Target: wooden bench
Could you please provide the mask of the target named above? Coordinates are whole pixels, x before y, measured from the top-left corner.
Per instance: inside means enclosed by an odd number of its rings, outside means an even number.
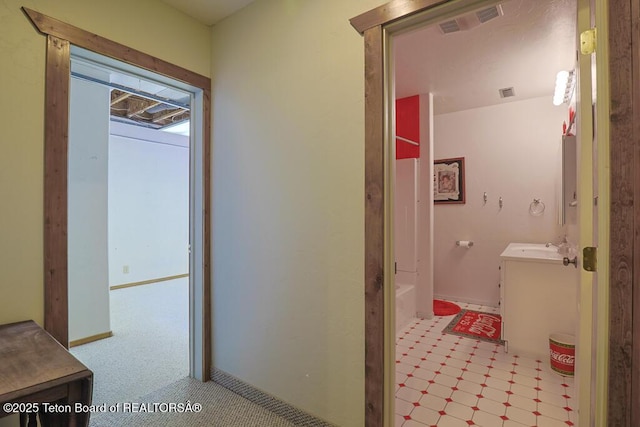
[[[33,321],[25,321],[0,326],[0,417],[20,412],[20,426],[36,426],[36,414],[40,417],[42,427],[55,426],[87,427],[90,413],[75,404],[90,405],[92,398],[93,373],[81,363],[50,335]]]

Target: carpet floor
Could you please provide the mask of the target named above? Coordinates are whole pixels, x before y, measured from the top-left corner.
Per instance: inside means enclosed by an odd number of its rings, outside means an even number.
[[[223,427],[294,426],[290,422],[268,410],[212,382],[204,383],[189,378],[188,341],[188,278],[183,278],[165,282],[110,291],[111,326],[113,337],[71,348],[71,352],[94,373],[93,405],[120,405],[116,413],[92,413],[89,427],[144,426],[218,426]],[[187,403],[201,404],[201,412],[185,413],[167,413],[164,405],[158,405],[156,412],[141,412],[143,408],[124,410],[124,404],[156,404]]]
[[[112,337],[71,348],[71,353],[94,372],[94,389],[93,400],[95,404],[110,404],[138,398],[189,375],[188,324],[188,277],[175,280],[115,290],[110,292],[110,305]]]
[[[127,427],[148,426],[197,427],[202,426],[231,427],[287,427],[295,425],[270,411],[212,382],[204,383],[189,378],[185,378],[136,400],[140,403],[197,403],[203,406],[201,412],[179,413],[157,412],[132,412],[100,413],[92,416],[90,425],[98,427]]]

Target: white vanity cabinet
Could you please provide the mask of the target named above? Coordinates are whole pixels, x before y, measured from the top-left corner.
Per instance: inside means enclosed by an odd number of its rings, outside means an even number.
[[[548,362],[549,347],[548,340],[550,333],[557,332],[576,336],[577,315],[577,306],[578,270],[572,265],[564,266],[560,255],[552,248],[547,248],[543,245],[517,244],[511,243],[501,255],[500,284],[500,305],[502,320],[502,339],[506,341],[504,350],[510,353],[537,358]]]

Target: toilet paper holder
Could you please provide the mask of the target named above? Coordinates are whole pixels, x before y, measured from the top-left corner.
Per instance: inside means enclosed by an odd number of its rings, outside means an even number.
[[[473,246],[475,242],[471,241],[459,240],[457,241],[456,242],[456,246],[464,247],[469,248]]]

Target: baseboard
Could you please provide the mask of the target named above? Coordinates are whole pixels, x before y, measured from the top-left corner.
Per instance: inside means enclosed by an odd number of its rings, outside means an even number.
[[[270,395],[239,379],[217,368],[212,368],[212,380],[216,383],[258,405],[259,405],[298,426],[317,427],[334,427],[334,425],[327,422],[305,412],[275,397]]]
[[[167,281],[186,277],[190,275],[188,274],[184,274],[159,278],[142,281],[123,284],[118,285],[110,286],[110,290],[114,290],[131,287],[150,284],[155,283]]]
[[[112,331],[102,333],[98,334],[87,337],[69,342],[69,347],[73,347],[85,344],[103,339],[111,337],[113,335]]]
[[[434,315],[433,311],[427,312],[423,312],[419,311],[415,314],[418,318],[427,319],[429,320],[433,318],[434,316]]]
[[[452,296],[448,295],[434,294],[434,299],[439,299],[443,300],[460,302],[464,303],[480,305],[497,308],[499,305],[492,303],[488,301],[483,301],[466,298],[462,297]]]

